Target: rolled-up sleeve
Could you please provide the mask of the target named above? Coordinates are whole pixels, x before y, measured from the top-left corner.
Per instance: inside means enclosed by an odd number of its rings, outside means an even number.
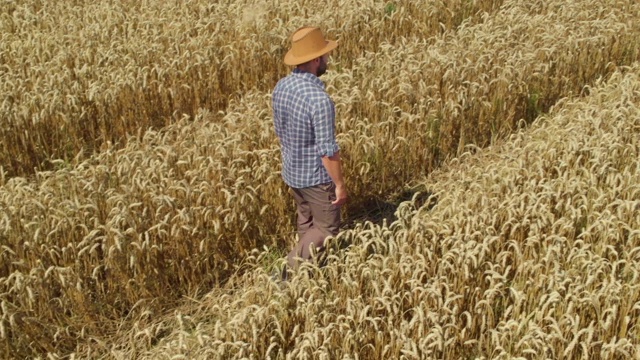
[[[315,134],[316,149],[318,156],[326,156],[330,157],[336,154],[340,150],[335,137],[335,107],[333,101],[328,96],[324,96],[314,103],[314,108],[312,116],[312,120]]]

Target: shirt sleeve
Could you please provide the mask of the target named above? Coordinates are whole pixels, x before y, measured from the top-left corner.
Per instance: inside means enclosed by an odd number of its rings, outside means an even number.
[[[340,150],[335,137],[335,107],[333,102],[327,95],[315,102],[312,119],[315,135],[316,150],[318,155],[331,157]]]

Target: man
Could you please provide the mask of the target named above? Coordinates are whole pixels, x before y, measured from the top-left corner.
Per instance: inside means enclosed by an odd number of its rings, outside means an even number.
[[[282,178],[289,187],[297,205],[297,226],[299,237],[298,243],[288,255],[288,265],[295,270],[298,266],[298,259],[309,260],[312,246],[319,250],[323,248],[325,237],[338,234],[340,222],[340,209],[347,199],[347,193],[343,177],[339,147],[335,138],[335,107],[319,77],[326,72],[330,53],[337,46],[337,42],[325,39],[320,29],[313,27],[302,27],[293,34],[291,49],[285,54],[284,63],[295,67],[291,73],[278,82],[273,92],[272,100],[275,130],[280,140],[283,167]]]

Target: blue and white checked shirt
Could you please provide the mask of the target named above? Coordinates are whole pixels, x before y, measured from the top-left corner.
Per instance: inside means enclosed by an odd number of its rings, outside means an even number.
[[[278,82],[273,92],[272,101],[274,116],[275,131],[280,140],[283,166],[282,176],[286,184],[294,188],[303,188],[330,182],[331,178],[322,163],[322,156],[332,156],[340,150],[335,138],[335,105],[326,92],[324,83],[314,74],[295,69],[290,74]]]

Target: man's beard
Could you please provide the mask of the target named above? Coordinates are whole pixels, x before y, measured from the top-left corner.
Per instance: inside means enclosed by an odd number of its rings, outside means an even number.
[[[319,77],[326,73],[327,69],[327,64],[321,56],[319,66],[317,70],[317,76]]]

